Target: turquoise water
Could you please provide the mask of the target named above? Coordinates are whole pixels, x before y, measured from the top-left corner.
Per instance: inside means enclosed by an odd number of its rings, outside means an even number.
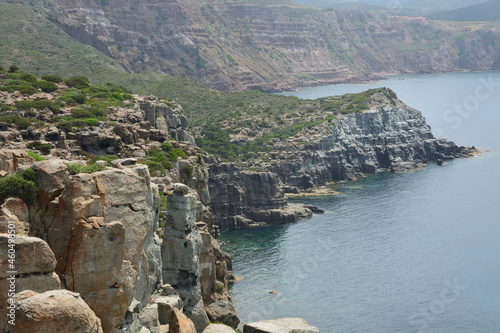
[[[392,79],[372,85],[345,85],[327,88],[323,87],[294,92],[304,98],[320,97],[323,89],[336,93],[362,91],[374,86],[389,86],[409,105],[421,110],[435,130],[439,129],[451,140],[491,150],[475,158],[454,161],[443,167],[430,166],[404,174],[384,173],[333,186],[341,195],[309,198],[294,201],[314,204],[324,209],[327,213],[292,224],[226,232],[222,236],[233,258],[234,273],[244,278],[232,287],[233,301],[243,322],[284,317],[302,317],[325,333],[338,332],[434,332],[438,333],[500,332],[500,152],[500,109],[500,87],[495,87],[488,98],[481,89],[481,78],[500,83],[500,73],[470,73],[412,76]],[[456,103],[472,103],[473,98],[479,99],[479,106],[466,117],[461,113],[462,123],[451,122],[442,115]]]

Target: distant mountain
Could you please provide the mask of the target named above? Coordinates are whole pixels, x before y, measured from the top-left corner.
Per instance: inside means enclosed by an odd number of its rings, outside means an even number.
[[[455,10],[437,13],[426,15],[427,18],[435,20],[460,21],[500,21],[500,0],[490,0],[490,1],[483,3]]]
[[[484,2],[486,0],[401,0],[397,1],[379,0],[362,0],[366,7],[362,8],[359,1],[339,0],[293,0],[297,3],[303,6],[325,8],[340,8],[348,6],[346,5],[357,3],[356,6],[361,9],[370,10],[369,6],[376,6],[395,11],[403,9],[412,9],[429,12],[433,12],[447,10],[451,10],[474,5]]]

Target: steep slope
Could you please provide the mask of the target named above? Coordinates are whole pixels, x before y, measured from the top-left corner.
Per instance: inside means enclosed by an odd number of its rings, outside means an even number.
[[[325,10],[314,9],[281,4],[263,5],[255,2],[175,0],[161,1],[121,1],[115,0],[101,1],[57,0],[50,2],[14,0],[19,3],[34,6],[39,13],[43,13],[73,38],[98,50],[117,61],[129,72],[151,71],[177,76],[184,75],[218,90],[257,89],[271,91],[300,86],[369,79],[388,74],[490,69],[500,55],[500,34],[494,26],[483,26],[474,31],[463,33],[462,26],[437,23],[419,24],[407,18],[393,17],[380,17],[366,12]]]
[[[12,4],[0,1],[0,11],[1,15],[0,26],[0,62],[4,65],[15,64],[30,71],[43,74],[52,73],[60,75],[91,75],[105,77],[109,73],[123,70],[119,63],[103,54],[91,46],[80,43],[69,36],[54,23],[48,20],[40,14],[33,11],[31,7]]]

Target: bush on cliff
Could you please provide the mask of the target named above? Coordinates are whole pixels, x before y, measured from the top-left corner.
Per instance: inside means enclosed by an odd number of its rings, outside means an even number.
[[[26,151],[26,153],[34,159],[36,160],[34,161],[40,161],[47,160],[44,157],[37,153],[29,151]]]
[[[62,77],[61,77],[57,75],[46,74],[48,75],[43,75],[42,78],[43,80],[54,83],[59,83],[63,81]]]
[[[141,163],[148,166],[149,171],[152,176],[156,176],[160,175],[162,176],[166,175],[166,170],[174,169],[172,163],[168,161],[163,151],[155,147],[150,149],[148,154],[145,159],[140,160]]]
[[[34,172],[30,167],[21,172],[17,172],[14,174],[8,175],[0,179],[0,204],[3,204],[7,198],[14,197],[19,198],[24,201],[27,205],[31,204],[35,199],[38,192],[38,188],[34,182],[35,176]]]
[[[39,141],[33,141],[28,144],[27,147],[31,149],[35,149],[40,151],[43,153],[48,154],[52,148],[54,148],[51,144],[45,143],[43,143]]]
[[[79,89],[81,89],[88,88],[90,85],[89,79],[85,77],[81,76],[74,76],[69,78],[64,81],[69,87],[73,87]]]
[[[26,118],[22,117],[17,114],[3,114],[5,115],[0,115],[0,122],[4,122],[10,125],[15,124],[18,129],[23,130],[27,129],[28,127],[32,125],[31,121]]]
[[[70,164],[67,164],[69,174],[71,175],[75,175],[81,173],[92,173],[105,170],[106,167],[104,166],[94,164],[88,165],[82,165],[78,163],[68,163]]]

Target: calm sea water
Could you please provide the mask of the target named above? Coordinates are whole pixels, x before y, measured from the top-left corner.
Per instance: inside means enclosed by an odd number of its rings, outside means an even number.
[[[332,185],[341,195],[301,199],[295,201],[314,204],[326,210],[326,214],[292,224],[226,232],[221,237],[228,243],[226,248],[233,256],[235,274],[244,278],[232,287],[232,296],[242,322],[246,322],[283,317],[302,317],[325,333],[340,332],[424,332],[448,333],[500,332],[500,72],[404,76],[372,84],[309,88],[293,93],[302,98],[311,98],[366,90],[373,87],[386,86],[394,90],[407,104],[421,110],[435,131],[461,145],[472,145],[491,150],[475,158],[454,161],[443,167],[431,165],[409,173],[399,174],[382,173],[352,182]]]

